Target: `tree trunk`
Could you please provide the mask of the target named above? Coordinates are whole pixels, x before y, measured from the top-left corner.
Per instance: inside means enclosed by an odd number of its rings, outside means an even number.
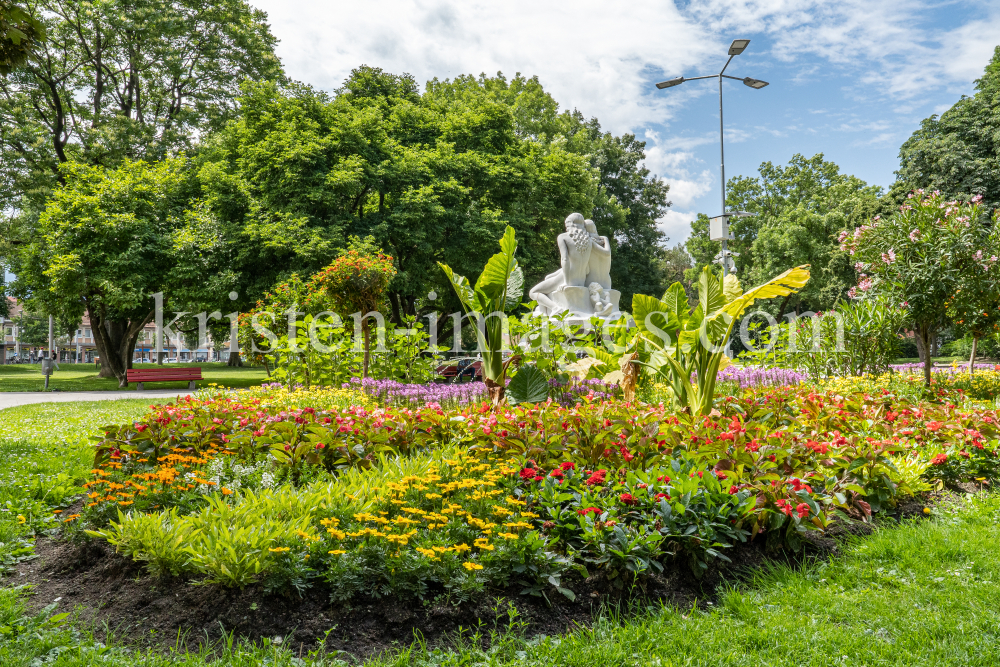
[[[132,356],[138,336],[154,316],[150,311],[145,317],[137,319],[110,320],[94,309],[88,308],[88,315],[91,321],[95,344],[101,360],[100,377],[118,379],[120,388],[127,388],[127,370],[132,367]]]
[[[242,367],[243,363],[239,352],[233,352],[231,351],[228,358],[227,366],[232,367]]]
[[[924,366],[925,386],[929,387],[931,382],[931,369],[932,365],[931,348],[931,327],[928,325],[919,325],[916,331],[918,339],[922,341],[922,346],[924,350]],[[918,343],[918,350],[920,346]]]
[[[971,351],[969,371],[970,377],[972,377],[974,372],[974,368],[977,352],[978,336],[974,335],[973,338],[972,351]]]

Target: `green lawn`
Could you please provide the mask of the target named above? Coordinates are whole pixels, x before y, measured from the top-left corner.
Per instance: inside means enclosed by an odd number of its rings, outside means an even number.
[[[213,382],[228,387],[242,387],[255,386],[267,381],[267,375],[264,367],[229,367],[223,363],[197,363],[193,364],[166,364],[161,368],[201,367],[204,380],[197,385],[201,387]],[[94,364],[71,364],[65,363],[50,377],[50,389],[71,391],[118,390],[118,381],[111,379],[98,378]],[[44,383],[40,364],[0,365],[0,392],[21,391],[43,391]],[[186,382],[148,383],[148,389],[182,389],[188,387]],[[157,368],[156,364],[135,364],[134,368]],[[135,385],[130,385],[131,389],[135,390]]]
[[[592,626],[564,636],[524,639],[515,632],[496,640],[488,652],[473,648],[471,642],[445,652],[417,646],[367,663],[373,667],[396,665],[444,666],[477,665],[671,666],[675,665],[865,667],[1000,665],[1000,494],[990,494],[935,508],[931,517],[896,526],[886,524],[873,535],[850,542],[839,557],[795,569],[778,567],[731,591],[706,610],[650,608],[629,617],[606,614]],[[14,517],[27,511],[43,514],[69,497],[89,466],[89,451],[79,438],[105,423],[136,418],[145,409],[146,401],[129,401],[28,406],[0,412],[0,543],[0,561],[23,548],[23,529]],[[31,618],[23,613],[24,590],[0,589],[0,666],[13,667],[47,664],[63,666],[180,667],[339,664],[333,658],[293,654],[274,646],[222,646],[209,655],[166,655],[99,644],[85,627],[55,615],[73,611],[60,607]]]

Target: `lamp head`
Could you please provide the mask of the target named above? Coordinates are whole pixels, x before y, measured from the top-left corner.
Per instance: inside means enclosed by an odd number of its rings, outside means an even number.
[[[756,89],[760,89],[769,85],[769,83],[765,81],[755,79],[748,77],[743,78],[743,83],[747,86]]]
[[[746,49],[750,42],[750,39],[735,39],[732,43],[728,51],[728,55],[733,56],[739,55]]]
[[[662,82],[656,84],[657,89],[663,89],[679,85],[684,82],[685,78],[681,76]]]

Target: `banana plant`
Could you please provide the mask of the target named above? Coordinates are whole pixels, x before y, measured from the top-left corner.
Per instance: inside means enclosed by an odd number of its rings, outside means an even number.
[[[504,331],[507,321],[506,314],[519,306],[523,292],[524,282],[523,273],[515,257],[517,246],[514,229],[508,226],[500,242],[501,251],[490,258],[474,286],[463,276],[455,274],[450,267],[442,263],[438,263],[455,290],[466,314],[475,316],[477,321],[476,332],[480,352],[483,358],[483,374],[488,394],[494,406],[498,406],[504,399],[507,369],[514,356],[505,363],[503,359]]]
[[[808,264],[788,270],[766,283],[745,292],[734,275],[728,275],[722,282],[706,267],[702,272],[696,285],[699,299],[694,307],[690,307],[683,285],[677,281],[668,289],[662,299],[636,294],[633,298],[633,315],[642,341],[649,353],[648,361],[641,362],[666,381],[680,407],[696,415],[709,414],[713,406],[717,373],[731,363],[724,350],[736,321],[757,300],[789,295],[804,286],[810,277]],[[697,374],[696,383],[691,382],[692,373]]]

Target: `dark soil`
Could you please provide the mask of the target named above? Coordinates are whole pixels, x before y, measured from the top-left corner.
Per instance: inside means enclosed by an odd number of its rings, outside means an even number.
[[[102,640],[110,634],[130,645],[197,650],[200,645],[212,645],[229,633],[252,642],[268,638],[303,654],[322,645],[328,652],[342,652],[342,658],[363,659],[386,650],[409,646],[418,636],[430,645],[446,645],[459,634],[479,630],[486,642],[492,633],[516,629],[528,635],[556,635],[590,623],[602,608],[616,608],[626,613],[661,604],[681,609],[709,605],[724,582],[732,582],[772,561],[791,562],[801,560],[801,555],[767,552],[762,538],[726,551],[733,562],[722,569],[713,567],[699,579],[684,564],[648,579],[643,590],[617,591],[598,578],[563,581],[577,596],[574,602],[555,591],[548,593],[548,600],[519,594],[520,586],[460,605],[404,599],[361,599],[348,606],[331,604],[328,590],[316,586],[300,596],[269,595],[256,586],[238,590],[151,577],[141,564],[116,554],[105,542],[94,540],[81,545],[50,538],[38,538],[35,549],[36,559],[21,563],[1,585],[32,585],[29,607],[34,612],[56,601],[64,612],[74,609]],[[871,524],[853,523],[808,539],[806,552],[822,556],[836,555],[842,537],[872,532]],[[898,509],[891,518],[921,515],[927,501],[914,501]]]

